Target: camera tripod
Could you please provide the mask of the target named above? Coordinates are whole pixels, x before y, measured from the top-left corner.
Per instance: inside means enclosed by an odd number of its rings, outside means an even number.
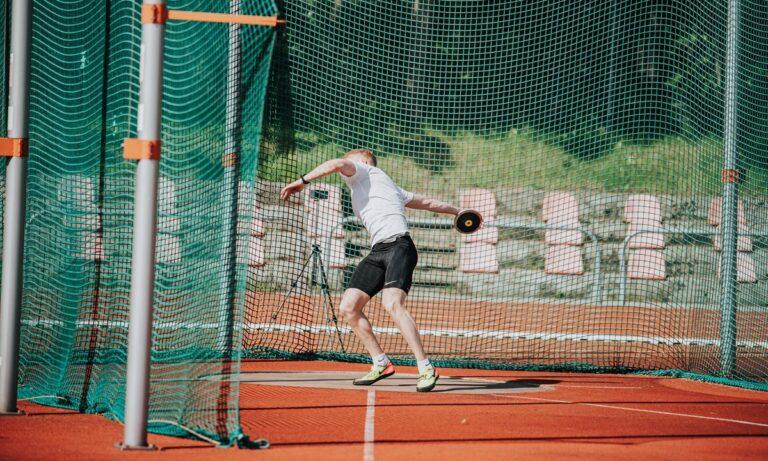
[[[276,311],[271,315],[272,321],[276,320],[279,314],[285,306],[288,300],[299,285],[306,270],[311,265],[310,281],[309,288],[310,290],[319,285],[321,290],[323,301],[323,311],[328,324],[333,324],[342,352],[346,353],[332,299],[330,295],[328,280],[322,257],[322,253],[320,246],[317,242],[312,242],[312,250],[308,258],[305,260],[299,273],[294,279],[291,284],[291,288],[282,300]]]

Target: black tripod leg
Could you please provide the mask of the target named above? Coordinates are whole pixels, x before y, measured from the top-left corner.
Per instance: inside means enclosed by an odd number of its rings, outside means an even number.
[[[281,301],[281,302],[277,309],[271,315],[271,320],[276,320],[279,314],[285,306],[287,301],[291,295],[297,287],[310,261],[314,254],[310,254],[310,256],[306,260],[303,265],[300,272],[291,284],[291,288]],[[265,329],[262,336],[268,331]]]
[[[346,353],[345,347],[343,342],[336,315],[334,306],[330,294],[327,276],[322,260],[321,254],[318,251],[317,256],[317,264],[320,270],[321,282],[321,290],[324,297],[324,305],[328,306],[326,313],[330,312],[330,316],[335,328],[341,349],[343,353]]]

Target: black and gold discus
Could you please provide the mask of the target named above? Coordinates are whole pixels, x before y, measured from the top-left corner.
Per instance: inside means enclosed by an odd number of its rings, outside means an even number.
[[[459,212],[455,219],[455,226],[458,232],[465,234],[469,234],[478,230],[482,223],[482,217],[479,212],[475,210],[467,209]]]

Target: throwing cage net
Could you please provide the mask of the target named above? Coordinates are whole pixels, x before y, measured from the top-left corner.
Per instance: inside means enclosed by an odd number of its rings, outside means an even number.
[[[140,5],[131,0],[34,2],[30,102],[30,145],[24,292],[22,309],[20,395],[38,401],[123,418],[125,387],[133,216],[135,163],[123,160],[122,142],[135,133],[139,83]],[[274,34],[273,28],[238,26],[237,47],[231,45],[229,25],[213,23],[173,22],[167,23],[162,128],[163,156],[160,167],[156,275],[149,417],[149,430],[178,435],[201,434],[227,444],[239,437],[238,400],[238,370],[241,329],[232,325],[242,317],[247,265],[234,257],[247,243],[247,233],[237,231],[238,220],[247,225],[257,161],[262,111]],[[229,13],[229,1],[169,1],[170,8]],[[275,15],[271,1],[244,1],[241,14]],[[237,116],[227,112],[234,102]]]
[[[380,165],[402,188],[481,211],[486,223],[478,233],[459,237],[449,218],[409,210],[412,235],[421,255],[408,303],[430,356],[440,365],[507,368],[671,373],[768,390],[768,185],[768,45],[768,10],[757,0],[741,0],[738,40],[729,31],[725,1],[610,1],[592,5],[548,0],[530,2],[287,0],[278,7],[289,23],[276,33],[272,28],[239,27],[239,48],[231,47],[230,25],[168,22],[166,44],[149,428],[171,434],[199,433],[229,445],[241,435],[238,417],[238,368],[241,357],[293,357],[367,360],[364,349],[335,311],[353,270],[369,250],[368,237],[351,212],[349,194],[337,176],[316,182],[285,204],[278,199],[279,188],[317,164],[353,148],[370,147],[379,157]],[[120,143],[135,133],[141,24],[136,1],[45,1],[34,2],[32,45],[29,180],[21,339],[20,394],[36,401],[122,418],[129,301],[135,165],[122,159]],[[411,353],[377,297],[365,309],[387,354],[408,363]],[[739,161],[724,177],[738,180],[738,201],[723,200],[723,157],[735,147]],[[228,13],[229,1],[178,0],[169,8]],[[269,16],[278,10],[271,1],[242,1],[242,13]],[[725,257],[735,270],[725,284],[719,269]],[[725,227],[739,232],[731,246]]]
[[[284,2],[288,26],[277,46],[269,92],[268,117],[258,172],[257,216],[261,219],[246,306],[246,350],[255,356],[313,356],[368,361],[365,350],[341,319],[337,327],[325,305],[337,304],[354,268],[369,251],[368,237],[352,214],[348,190],[338,176],[320,180],[286,205],[276,195],[282,184],[351,148],[368,147],[379,156],[379,164],[402,188],[483,212],[486,221],[479,233],[459,237],[448,218],[409,210],[411,232],[420,255],[408,303],[430,356],[445,365],[531,369],[626,371],[675,370],[714,380],[721,375],[723,293],[719,267],[723,256],[722,211],[728,10],[726,2],[614,1],[591,5],[554,1],[518,2],[452,2],[423,0],[388,2],[356,1]],[[736,295],[736,364],[726,381],[766,390],[767,360],[766,197],[766,96],[766,9],[759,1],[741,1],[737,104],[740,183]],[[407,361],[413,356],[377,297],[365,310],[385,351]],[[329,289],[325,296],[322,275],[308,260],[314,244],[320,246]]]

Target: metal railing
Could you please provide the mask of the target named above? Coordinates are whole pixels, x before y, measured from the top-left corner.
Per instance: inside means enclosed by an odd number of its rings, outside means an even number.
[[[602,259],[603,249],[597,235],[590,230],[569,226],[556,226],[522,221],[518,218],[502,218],[484,223],[488,227],[495,227],[500,229],[515,230],[545,231],[549,230],[578,231],[589,239],[595,248],[592,295],[593,302],[600,304],[604,301],[605,284],[602,266]],[[619,288],[618,301],[619,305],[625,305],[628,291],[628,244],[634,238],[642,234],[651,233],[670,235],[686,235],[700,238],[705,237],[709,238],[718,236],[722,237],[722,231],[699,228],[672,228],[647,228],[637,230],[629,234],[622,240],[619,252]],[[411,229],[431,229],[448,230],[454,228],[454,221],[449,218],[422,218],[408,220]],[[331,229],[330,235],[336,234],[339,227],[346,225],[362,225],[361,221],[355,216],[349,216],[341,219],[339,223]],[[740,232],[737,237],[763,238],[768,239],[768,233]],[[327,236],[325,240],[323,253],[329,255],[332,236]],[[324,258],[325,269],[329,269],[328,258]],[[311,239],[306,240],[311,244]]]
[[[580,227],[564,226],[553,226],[548,224],[520,223],[516,223],[514,219],[502,219],[487,222],[486,225],[503,229],[542,230],[553,230],[578,231],[590,239],[595,246],[595,254],[593,276],[593,286],[592,291],[593,301],[598,304],[602,303],[603,289],[602,264],[602,252],[601,247],[596,235],[592,232],[586,229]]]
[[[591,240],[595,247],[595,252],[592,293],[593,301],[598,304],[602,302],[603,292],[602,259],[602,250],[596,235],[592,232],[581,227],[563,226],[554,226],[546,224],[530,223],[522,223],[515,219],[501,218],[496,220],[485,222],[485,226],[511,230],[550,230],[577,231]],[[454,228],[454,220],[449,218],[423,218],[419,219],[408,219],[410,228],[425,229],[438,229],[445,230]],[[349,216],[344,218],[335,226],[331,230],[330,235],[326,238],[324,254],[329,254],[331,241],[338,228],[347,224],[362,225],[358,217]],[[327,260],[323,263],[327,265]]]
[[[619,252],[620,275],[619,296],[619,304],[624,305],[626,301],[628,278],[627,256],[628,244],[632,239],[641,234],[650,233],[669,235],[687,235],[699,237],[705,237],[720,236],[722,239],[722,232],[718,230],[709,230],[689,228],[647,228],[643,229],[639,229],[629,234],[623,239]],[[768,237],[768,234],[750,233],[745,233],[739,232],[737,237],[748,237],[753,238]]]

